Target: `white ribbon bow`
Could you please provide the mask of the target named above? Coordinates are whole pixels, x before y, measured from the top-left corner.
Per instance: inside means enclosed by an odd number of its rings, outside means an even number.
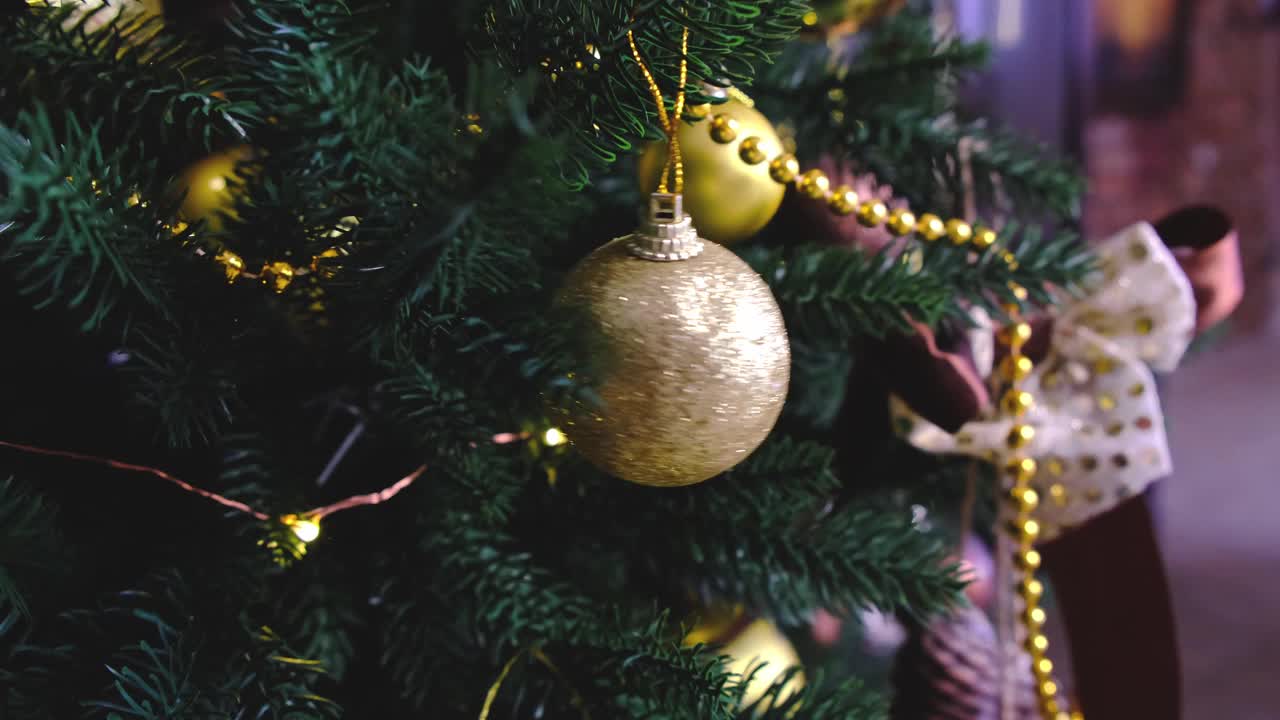
[[[1039,462],[1032,484],[1042,498],[1036,513],[1044,540],[1102,513],[1171,472],[1172,464],[1152,369],[1170,371],[1177,365],[1194,335],[1196,305],[1188,279],[1149,223],[1138,223],[1118,233],[1097,247],[1101,271],[1089,281],[1084,298],[1062,298],[1061,313],[1055,320],[1049,352],[1021,385],[1037,402],[1022,420],[1037,430],[1026,452]],[[916,415],[896,397],[890,405],[897,427],[909,427],[905,434],[911,443],[930,452],[964,454],[994,460],[1002,455],[1014,418],[994,410],[996,416],[972,421],[952,435]],[[975,361],[981,374],[991,374],[993,343],[989,326],[974,332]]]

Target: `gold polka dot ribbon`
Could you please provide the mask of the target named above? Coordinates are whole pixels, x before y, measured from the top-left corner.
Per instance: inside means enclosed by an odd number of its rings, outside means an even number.
[[[1053,665],[1043,653],[1048,644],[1040,630],[1045,615],[1036,603],[1043,588],[1033,575],[1040,558],[1034,543],[1058,536],[1144,491],[1150,483],[1171,471],[1170,454],[1152,368],[1165,371],[1174,369],[1194,334],[1196,305],[1188,279],[1150,225],[1139,222],[1096,246],[1100,269],[1080,297],[1060,297],[1056,314],[1044,326],[1050,342],[1042,361],[1034,362],[1022,352],[1032,327],[1019,319],[995,334],[1009,352],[994,369],[995,380],[1006,385],[998,403],[986,416],[968,423],[952,435],[917,415],[899,399],[892,402],[892,414],[910,442],[926,451],[969,455],[999,463],[1008,494],[1002,509],[1002,521],[1012,534],[1022,579],[1017,588],[1025,607],[1020,612],[1046,718],[1070,718],[1046,690],[1059,690],[1049,674]],[[991,358],[992,332],[980,327],[970,333],[976,356]],[[979,370],[984,376],[993,372],[990,359]]]

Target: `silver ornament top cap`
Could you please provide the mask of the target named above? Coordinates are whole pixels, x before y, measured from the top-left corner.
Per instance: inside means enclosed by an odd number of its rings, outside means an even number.
[[[633,256],[648,260],[664,262],[685,260],[700,255],[704,248],[704,241],[699,237],[690,217],[683,212],[682,194],[664,193],[652,193],[650,199],[648,216],[642,223],[638,231],[630,236],[627,246]]]

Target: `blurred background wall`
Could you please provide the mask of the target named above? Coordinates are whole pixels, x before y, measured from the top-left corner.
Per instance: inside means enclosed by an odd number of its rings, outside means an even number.
[[[973,88],[975,102],[984,110],[1079,159],[1090,183],[1083,224],[1089,236],[1097,239],[1139,220],[1152,220],[1186,203],[1210,203],[1225,209],[1237,222],[1248,288],[1242,306],[1217,340],[1190,356],[1162,388],[1175,462],[1175,476],[1165,481],[1158,497],[1163,545],[1174,594],[1188,720],[1276,718],[1274,684],[1280,673],[1280,526],[1280,444],[1274,436],[1280,421],[1280,0],[955,0],[943,4],[942,19],[967,36],[984,38],[993,45],[993,70]]]

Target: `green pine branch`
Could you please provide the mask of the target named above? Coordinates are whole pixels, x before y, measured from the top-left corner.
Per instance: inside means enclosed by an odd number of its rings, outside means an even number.
[[[243,404],[236,385],[227,368],[228,359],[217,335],[194,322],[174,323],[140,323],[130,327],[124,342],[129,359],[121,369],[121,375],[132,389],[128,401],[144,413],[155,433],[173,447],[203,446],[213,442],[221,430],[230,424]]]
[[[160,18],[133,16],[125,12],[105,26],[90,32],[84,27],[100,13],[119,11],[109,5],[86,11],[80,3],[36,4],[12,22],[0,53],[0,75],[8,78],[15,93],[7,96],[0,115],[5,123],[13,123],[15,113],[38,103],[97,121],[99,135],[106,146],[119,150],[126,167],[173,156],[173,148],[199,142],[208,150],[215,142],[241,138],[246,131],[264,122],[252,93],[244,91],[220,69],[215,59],[194,43],[163,30]],[[53,77],[38,68],[54,68]]]
[[[1076,170],[1050,150],[1007,131],[990,129],[983,121],[963,122],[910,108],[888,108],[881,112],[872,112],[853,118],[847,125],[845,158],[873,172],[881,183],[892,185],[896,193],[910,199],[915,207],[934,208],[936,212],[956,211],[967,194],[966,179],[960,148],[962,141],[970,143],[969,163],[973,177],[972,195],[979,207],[1015,207],[1023,217],[1045,212],[1058,219],[1073,220],[1079,215],[1083,183]]]
[[[104,150],[96,126],[85,129],[73,115],[64,116],[65,135],[58,136],[50,117],[38,104],[32,113],[20,113],[14,127],[0,126],[0,175],[5,189],[0,197],[0,262],[10,270],[20,292],[31,297],[38,308],[57,303],[81,312],[85,329],[99,327],[113,311],[127,304],[163,315],[170,290],[165,284],[169,261],[182,239],[163,228],[158,203],[130,204],[136,178],[146,177],[149,168],[123,164],[121,153]]]
[[[820,673],[808,679],[803,688],[786,687],[792,682],[794,671],[785,674],[773,682],[759,701],[745,708],[741,717],[745,720],[752,717],[756,720],[887,720],[889,716],[889,705],[886,699],[856,679],[847,679],[838,683],[829,683]]]
[[[234,616],[212,617],[193,615],[191,605],[183,596],[187,589],[181,575],[169,573],[154,579],[163,589],[158,592],[138,591],[124,593],[97,612],[82,615],[83,619],[118,633],[125,631],[137,639],[117,648],[102,666],[108,683],[105,695],[84,703],[86,707],[110,712],[113,717],[161,720],[186,716],[209,716],[282,717],[298,713],[315,718],[338,718],[341,709],[315,692],[315,684],[325,671],[318,661],[294,655],[287,643],[269,628],[236,627],[239,622]]]
[[[945,548],[936,539],[914,527],[908,510],[872,500],[830,508],[842,485],[832,470],[834,452],[816,444],[783,439],[770,439],[746,461],[720,477],[686,488],[656,491],[600,478],[606,489],[587,487],[548,495],[547,517],[554,516],[556,505],[573,503],[564,519],[551,524],[566,534],[556,542],[580,544],[588,537],[608,538],[605,542],[642,555],[636,566],[661,568],[662,581],[701,589],[706,594],[744,603],[788,623],[802,623],[816,607],[850,610],[867,606],[925,616],[954,604],[962,585],[955,568],[944,563]]]
[[[910,329],[905,319],[909,317],[931,324],[952,310],[957,302],[952,288],[938,276],[913,270],[909,264],[883,253],[868,255],[859,250],[828,246],[801,246],[794,248],[750,251],[746,259],[771,286],[786,319],[789,332],[800,337],[839,346],[852,337],[861,335],[882,336],[888,332],[900,332]]]
[[[702,647],[684,646],[669,626],[665,617],[661,615],[644,625],[606,628],[596,636],[564,651],[565,674],[592,717],[649,718],[669,718],[673,720],[728,720],[735,717],[735,709],[741,698],[741,687],[723,665],[723,659],[707,655]],[[561,648],[550,646],[547,654],[555,661]]]
[[[929,14],[905,10],[863,31],[866,40],[853,51],[816,42],[792,44],[761,81],[757,98],[773,116],[786,119],[803,143],[796,152],[809,162],[825,154],[846,155],[849,124],[859,124],[864,116],[899,108],[940,115],[955,106],[955,89],[964,75],[985,65],[990,53],[984,43],[970,43],[954,37],[937,37]]]
[[[589,183],[590,169],[614,162],[649,138],[658,137],[658,117],[644,79],[631,56],[625,35],[628,29],[634,30],[638,46],[666,95],[673,103],[678,84],[682,28],[690,28],[688,54],[690,103],[702,102],[701,82],[749,85],[762,65],[770,63],[783,43],[798,31],[806,5],[795,0],[743,0],[731,3],[670,2],[609,0],[595,4],[561,0],[501,0],[493,3],[486,18],[487,43],[511,77],[534,71],[542,76],[541,110],[554,119],[553,128],[567,128],[577,141],[573,154],[565,159],[562,173],[575,187]]]
[[[67,560],[68,551],[57,525],[58,512],[48,500],[34,492],[31,488],[10,477],[0,482],[0,624],[4,624],[11,614],[30,617],[30,609],[19,587],[20,579],[32,575],[55,575],[61,572]]]
[[[1041,307],[1051,305],[1055,300],[1054,291],[1079,292],[1082,283],[1095,266],[1094,256],[1079,236],[1071,232],[1049,233],[1039,226],[1010,223],[1001,230],[999,242],[973,257],[972,248],[955,246],[943,240],[923,244],[921,258],[924,271],[936,277],[968,305],[981,307],[998,318],[1006,317],[1002,305],[1010,303]],[[1013,286],[1020,286],[1028,290],[1028,300],[1024,304],[1014,295]],[[950,315],[959,318],[964,317],[964,307],[954,307]],[[1014,262],[1009,262],[1005,250],[1011,250]]]

